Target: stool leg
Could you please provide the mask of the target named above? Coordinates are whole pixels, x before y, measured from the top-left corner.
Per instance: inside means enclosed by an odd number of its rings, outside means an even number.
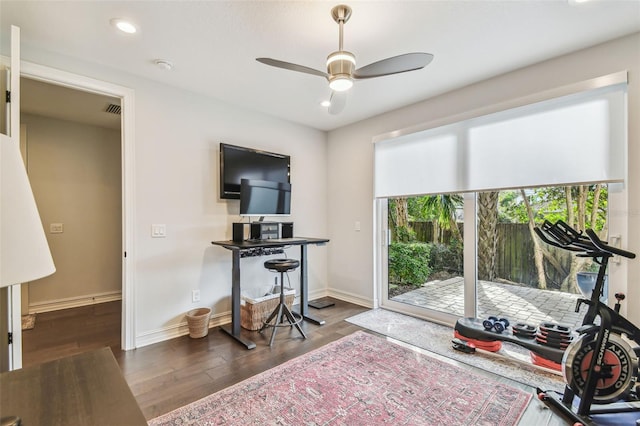
[[[297,321],[290,310],[287,306],[285,300],[285,294],[283,277],[284,273],[281,273],[281,286],[280,303],[283,309],[283,316],[281,320],[283,324],[285,317],[293,327],[294,324],[296,328],[305,340],[307,338],[306,334],[305,334],[300,325],[300,321]]]
[[[271,322],[275,318],[274,325],[280,324],[284,322],[284,318],[282,315],[282,311],[281,307],[284,303],[284,289],[282,285],[283,279],[283,272],[281,272],[281,283],[280,302],[278,306],[269,316],[264,322],[262,327],[260,328],[259,333],[261,333]],[[272,335],[272,341],[273,339],[273,334],[275,334],[275,326]]]
[[[286,307],[285,305],[280,304],[278,307],[276,320],[274,324],[276,324],[276,325],[282,321],[283,313],[283,307],[287,308]],[[274,326],[273,329],[269,344],[269,346],[272,346],[275,338],[276,332],[278,327]]]
[[[282,306],[286,306],[285,302],[285,298],[284,277],[284,272],[281,272],[280,289],[280,305]],[[279,324],[283,324],[284,322],[285,316],[281,314]]]
[[[259,333],[261,333],[268,325],[278,313],[278,309],[274,309],[274,310],[265,321],[262,327],[260,328]]]
[[[300,325],[300,321],[296,321],[296,320],[292,313],[286,305],[285,303],[283,306],[285,316],[286,316],[290,323],[291,324],[295,326],[304,339],[308,338],[307,337]]]

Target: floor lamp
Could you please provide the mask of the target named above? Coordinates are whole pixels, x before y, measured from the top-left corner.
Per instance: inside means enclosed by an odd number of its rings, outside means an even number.
[[[45,277],[55,272],[55,268],[20,151],[18,141],[0,133],[0,287],[7,287]],[[17,415],[0,418],[0,425],[19,425],[21,421]]]

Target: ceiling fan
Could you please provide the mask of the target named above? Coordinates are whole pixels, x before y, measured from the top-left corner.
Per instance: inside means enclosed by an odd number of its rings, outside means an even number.
[[[384,59],[356,69],[355,55],[350,52],[343,50],[343,25],[351,18],[352,10],[348,5],[338,5],[331,9],[331,16],[339,26],[339,50],[332,53],[327,57],[327,71],[325,72],[308,67],[270,58],[256,58],[257,61],[267,65],[318,76],[326,78],[332,91],[329,109],[329,113],[334,114],[341,112],[345,105],[347,91],[352,87],[354,80],[367,79],[422,69],[432,61],[433,54],[418,52],[404,54]]]

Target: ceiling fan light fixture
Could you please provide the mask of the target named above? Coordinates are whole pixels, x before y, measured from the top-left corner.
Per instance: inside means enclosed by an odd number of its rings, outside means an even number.
[[[345,91],[350,89],[353,85],[353,81],[352,76],[355,69],[355,57],[352,53],[341,50],[330,54],[327,59],[327,71],[330,88],[335,91]]]
[[[343,51],[337,51],[330,54],[327,58],[327,67],[330,67],[334,62],[339,61],[349,61],[354,68],[356,63],[355,57],[351,52]]]
[[[353,85],[353,79],[348,75],[341,74],[331,77],[329,80],[329,86],[331,90],[338,92],[349,90]]]

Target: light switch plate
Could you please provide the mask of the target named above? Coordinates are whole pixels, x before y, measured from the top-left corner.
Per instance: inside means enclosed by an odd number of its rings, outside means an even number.
[[[164,224],[152,224],[151,229],[151,237],[154,238],[162,238],[166,237],[166,225]]]
[[[50,226],[50,233],[63,233],[64,231],[64,224],[62,223],[51,223]]]

